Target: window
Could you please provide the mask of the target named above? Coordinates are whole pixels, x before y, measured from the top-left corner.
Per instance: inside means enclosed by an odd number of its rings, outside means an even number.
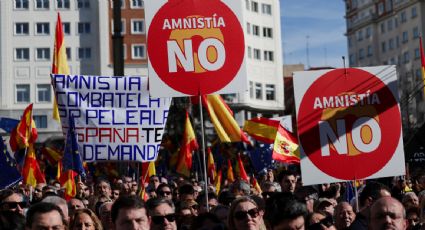
[[[266,100],[275,100],[275,85],[271,84],[266,84],[265,89],[266,96]]]
[[[252,31],[253,35],[258,36],[260,36],[260,27],[257,25],[253,25],[253,30]]]
[[[415,39],[419,38],[419,30],[417,26],[413,28],[413,38]]]
[[[132,47],[132,59],[145,59],[146,57],[146,46],[143,44],[133,44]]]
[[[254,48],[253,51],[253,53],[254,59],[259,60],[261,60],[261,54],[260,49],[258,49]]]
[[[62,26],[64,34],[66,35],[70,35],[71,32],[69,31],[71,31],[70,26],[70,22],[62,22]]]
[[[145,27],[144,20],[142,19],[132,19],[131,24],[131,33],[134,34],[144,34],[145,32]]]
[[[357,40],[359,41],[363,40],[363,31],[361,30],[360,29],[357,33]]]
[[[255,97],[256,99],[260,99],[264,98],[262,96],[262,84],[260,83],[255,83]]]
[[[67,46],[66,51],[67,60],[71,60],[71,49],[72,48],[68,47]]]
[[[258,3],[254,1],[252,1],[251,4],[251,11],[256,12],[258,12]]]
[[[382,2],[381,1],[378,5],[378,15],[380,15],[384,13],[384,3]]]
[[[367,56],[369,57],[373,56],[373,49],[371,45],[370,44],[367,48]]]
[[[264,37],[273,38],[273,32],[272,28],[264,27],[263,28],[263,35]]]
[[[25,103],[30,101],[30,85],[28,84],[20,84],[16,85],[16,102],[19,103]]]
[[[15,9],[28,9],[29,7],[29,1],[27,0],[15,0]]]
[[[402,11],[400,15],[401,19],[401,23],[403,23],[407,21],[407,16],[405,11],[403,11],[403,13]]]
[[[51,88],[50,84],[37,84],[37,102],[51,102]]]
[[[81,48],[82,47],[78,48],[78,59],[90,59],[91,57],[91,48],[87,48],[89,47]]]
[[[371,27],[367,27],[366,30],[366,38],[369,38],[371,36],[372,32],[371,31]]]
[[[396,36],[396,46],[398,49],[400,45],[399,36]]]
[[[129,7],[134,8],[143,8],[144,6],[144,4],[143,0],[131,0],[131,6]]]
[[[15,23],[15,35],[29,35],[29,23]]]
[[[70,9],[70,0],[57,0],[57,8],[60,9]]]
[[[254,96],[253,82],[251,81],[249,81],[249,92],[250,98],[253,98]]]
[[[90,8],[90,1],[88,0],[77,0],[77,8],[80,9],[86,8]]]
[[[252,49],[249,45],[247,49],[248,57],[248,58],[252,58]]]
[[[360,49],[359,50],[359,60],[365,59],[364,58],[364,49],[362,48]]]
[[[48,22],[44,22],[46,23],[36,23],[36,34],[39,35],[49,35],[50,33],[50,26]]]
[[[262,4],[262,12],[263,14],[272,15],[271,5],[269,4]]]
[[[355,64],[356,58],[355,54],[351,54],[349,57],[349,65],[351,66]]]
[[[417,16],[417,8],[416,7],[412,7],[411,12],[411,17],[414,18]]]
[[[33,117],[35,124],[37,128],[45,128],[49,127],[47,125],[47,116],[45,115],[33,115]]]
[[[415,59],[419,59],[420,57],[420,49],[418,48],[417,47],[414,51],[415,55]]]
[[[385,6],[386,12],[388,12],[392,11],[393,7],[392,9],[392,3],[393,5],[392,1],[394,0],[386,0],[385,2]]]
[[[125,34],[125,20],[123,20],[125,19],[121,20],[121,35]],[[111,24],[111,31],[113,35],[114,33],[114,22],[112,19]]]
[[[404,43],[408,42],[408,31],[404,31],[402,34],[402,42]]]
[[[15,51],[15,60],[24,61],[28,61],[29,59],[29,48],[16,48]]]
[[[394,49],[394,40],[392,37],[390,40],[389,38],[388,46],[389,44],[389,49],[392,50]]]
[[[386,42],[385,41],[381,43],[381,50],[384,54],[386,51]]]
[[[251,25],[248,21],[247,23],[246,26],[247,24],[246,31],[247,29],[247,34],[250,34],[251,32]]]
[[[91,31],[91,24],[88,22],[79,22],[78,25],[78,34],[89,34]]]
[[[36,51],[36,60],[50,60],[50,48],[37,48]]]
[[[36,0],[35,8],[38,9],[49,9],[49,0]]]
[[[381,23],[380,26],[381,33],[385,33],[385,24],[383,23]]]
[[[273,51],[264,51],[264,60],[267,61],[274,61],[274,56]]]
[[[408,63],[410,60],[410,56],[408,51],[407,51],[403,53],[403,59],[404,63]]]
[[[387,25],[388,31],[391,31],[393,28],[393,20],[391,19],[387,21]]]

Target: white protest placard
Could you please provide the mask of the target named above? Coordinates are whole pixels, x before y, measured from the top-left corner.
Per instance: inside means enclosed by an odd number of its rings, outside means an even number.
[[[145,17],[147,29],[147,41],[149,80],[151,95],[157,97],[168,97],[232,93],[245,92],[247,88],[244,34],[243,30],[242,1],[227,0],[145,0]]]
[[[52,75],[52,84],[54,88],[64,134],[68,127],[69,116],[74,116],[79,151],[84,161],[90,162],[95,161],[137,161],[142,162],[155,160],[159,149],[168,115],[171,98],[153,98],[149,96],[147,81],[147,77],[133,76],[95,76],[73,75],[59,75]]]
[[[395,66],[379,66],[375,67],[338,69],[328,70],[294,72],[294,88],[297,116],[298,137],[301,150],[301,164],[302,180],[304,185],[327,183],[348,180],[354,180],[403,175],[405,174],[405,167],[401,120],[397,87],[397,79]]]

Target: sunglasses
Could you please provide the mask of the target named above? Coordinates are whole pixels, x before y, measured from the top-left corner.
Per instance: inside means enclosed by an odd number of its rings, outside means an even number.
[[[176,220],[176,216],[173,212],[172,214],[168,214],[164,216],[152,216],[151,218],[154,224],[161,225],[159,224],[164,224],[165,219],[167,219],[168,222],[174,222]]]
[[[234,218],[238,220],[243,220],[247,218],[247,214],[252,218],[256,218],[259,214],[259,210],[256,208],[252,208],[254,209],[251,209],[247,211],[238,211],[234,213]]]
[[[26,202],[4,202],[0,205],[5,209],[14,209],[18,207],[18,204],[20,208],[26,208],[28,207],[28,203]]]
[[[169,191],[161,191],[160,190],[159,195],[163,196],[166,195],[166,196],[171,195],[171,192]]]

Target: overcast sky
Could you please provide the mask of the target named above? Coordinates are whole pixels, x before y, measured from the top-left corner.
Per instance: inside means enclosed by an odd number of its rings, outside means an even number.
[[[347,41],[345,35],[346,29],[345,16],[345,6],[343,0],[280,0],[282,36],[282,41],[284,64],[297,64],[302,63],[307,67],[308,63],[312,67],[328,66],[337,67],[343,67],[342,56],[345,56],[347,65],[348,65],[347,48]],[[307,49],[309,54],[307,57]]]

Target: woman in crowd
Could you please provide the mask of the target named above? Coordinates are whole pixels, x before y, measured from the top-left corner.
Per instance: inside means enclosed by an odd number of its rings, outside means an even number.
[[[103,230],[102,226],[100,221],[94,212],[89,209],[78,209],[80,210],[76,210],[73,216],[72,221],[70,224],[70,230]]]
[[[243,195],[242,197],[238,198],[232,202],[229,213],[228,220],[228,226],[230,230],[260,230],[266,229],[263,218],[263,211],[260,211],[256,202],[252,199]]]

